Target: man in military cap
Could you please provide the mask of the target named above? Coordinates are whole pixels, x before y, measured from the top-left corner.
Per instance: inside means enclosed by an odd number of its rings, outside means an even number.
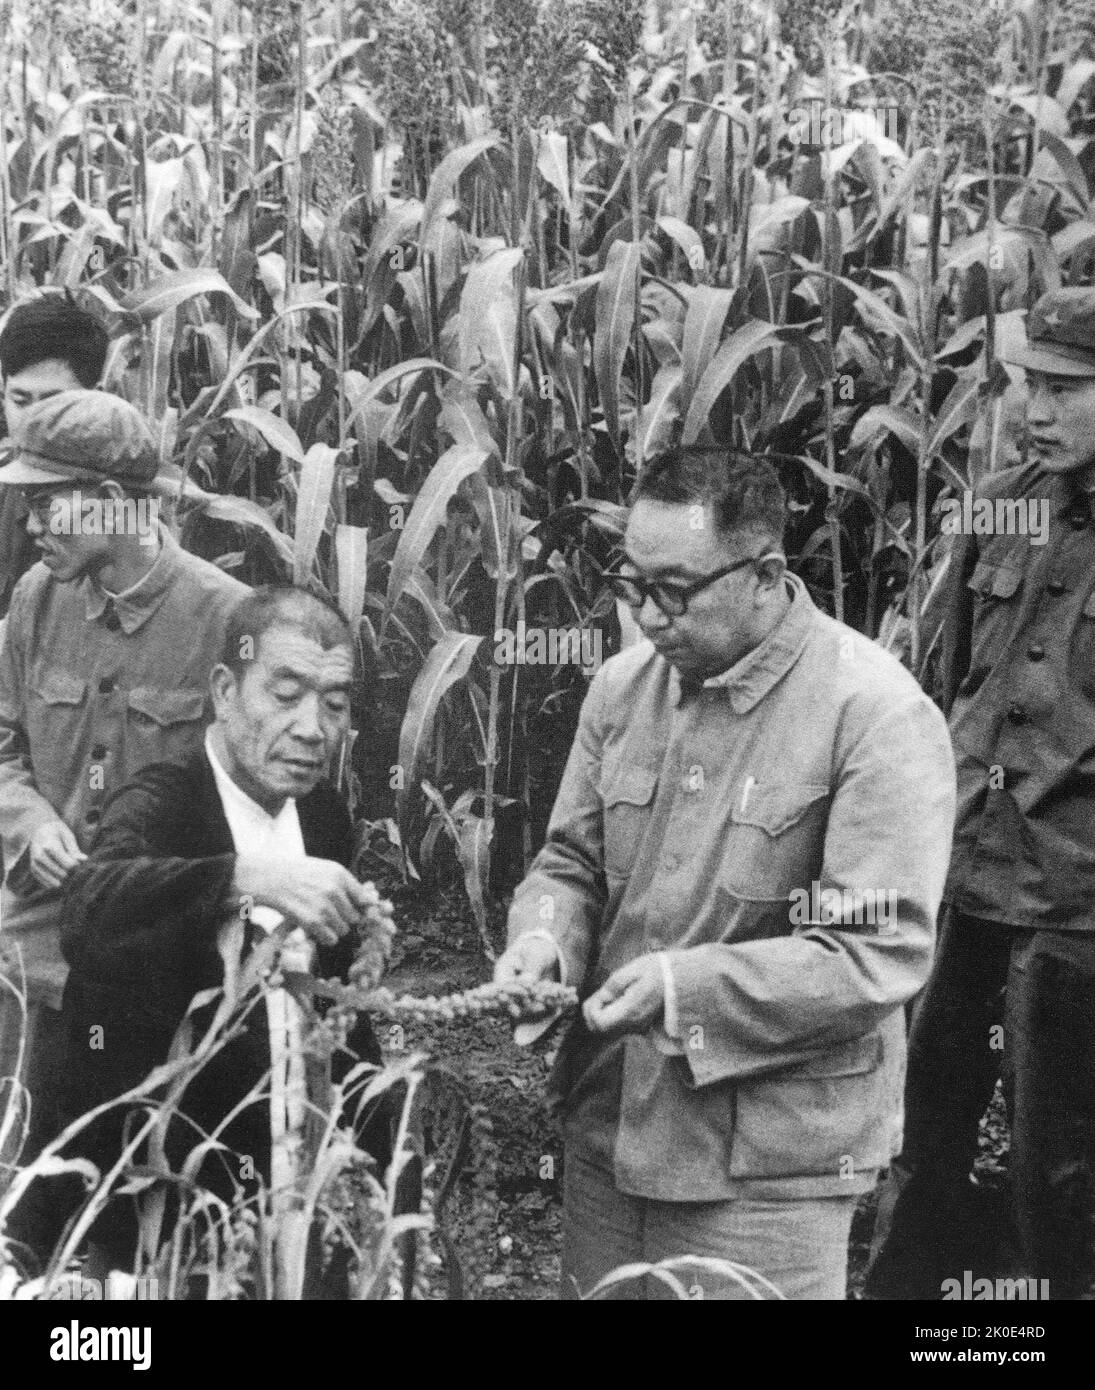
[[[1028,463],[989,474],[975,489],[978,499],[1048,502],[1048,537],[1001,533],[958,536],[951,564],[955,611],[947,629],[944,692],[958,768],[958,816],[937,960],[913,1022],[907,1080],[905,1144],[883,1197],[867,1296],[888,1299],[939,1298],[944,1281],[1003,1271],[973,1269],[988,1205],[969,1180],[981,1119],[1002,1074],[1009,1103],[1012,1206],[1025,1276],[1048,1280],[1051,1299],[1079,1299],[1095,1277],[1095,510],[1095,288],[1068,288],[1046,294],[1028,314],[1027,346],[1008,359],[1027,373]]]
[[[69,873],[82,861],[108,797],[148,764],[181,758],[200,746],[206,722],[209,674],[218,659],[228,612],[248,589],[218,568],[183,551],[167,530],[155,524],[158,464],[153,437],[138,411],[119,397],[91,389],[64,391],[32,406],[19,419],[13,437],[14,459],[0,470],[0,484],[22,489],[29,512],[25,526],[41,557],[15,587],[0,656],[0,841],[6,873],[0,908],[0,1077],[16,1075],[23,1029],[28,1040],[21,1071],[32,1105],[24,1160],[51,1137],[50,1076],[60,1049],[59,1011],[65,974],[58,938],[58,899]],[[12,986],[19,978],[14,947],[21,958],[27,993],[26,1021]]]
[[[47,292],[17,305],[5,315],[0,333],[0,372],[4,421],[8,435],[13,434],[24,412],[38,402],[66,390],[98,387],[103,371],[109,342],[105,326],[96,315],[79,306],[69,293]],[[0,488],[0,618],[7,610],[15,583],[38,558],[32,539],[25,533],[22,499],[17,488]],[[0,454],[0,464],[8,460]]]

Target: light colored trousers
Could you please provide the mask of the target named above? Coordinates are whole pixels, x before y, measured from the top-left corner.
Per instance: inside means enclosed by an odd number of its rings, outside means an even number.
[[[562,1298],[575,1299],[589,1292],[609,1271],[634,1262],[653,1263],[685,1255],[711,1257],[749,1267],[776,1286],[788,1300],[845,1300],[848,1239],[857,1199],[853,1196],[812,1199],[774,1200],[747,1198],[715,1202],[666,1202],[632,1197],[617,1190],[612,1173],[569,1149],[565,1155],[562,1275]],[[738,1283],[694,1267],[674,1272],[692,1297],[725,1300],[749,1299],[751,1294]],[[597,1298],[662,1300],[678,1296],[665,1285],[650,1276],[615,1286]]]

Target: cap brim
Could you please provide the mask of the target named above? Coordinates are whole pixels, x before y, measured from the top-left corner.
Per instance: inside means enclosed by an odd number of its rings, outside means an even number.
[[[1008,364],[1047,374],[1080,378],[1095,378],[1095,359],[1086,361],[1040,346],[1028,346],[1002,354],[1002,360]]]
[[[11,462],[0,468],[0,485],[35,486],[57,483],[93,481],[102,481],[102,475],[82,469],[66,469],[61,465],[54,464],[31,454],[18,454]]]

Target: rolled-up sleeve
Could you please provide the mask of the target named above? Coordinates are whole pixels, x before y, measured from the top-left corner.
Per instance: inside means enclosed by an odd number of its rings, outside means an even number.
[[[607,899],[603,868],[603,814],[599,789],[603,734],[605,675],[603,671],[595,677],[582,708],[579,725],[548,826],[546,841],[515,895],[508,919],[508,942],[532,930],[549,932],[558,946],[564,965],[564,978],[580,988]]]
[[[684,1052],[692,1084],[700,1086],[784,1069],[871,1032],[922,988],[930,969],[936,920],[945,881],[955,814],[954,762],[945,720],[927,698],[912,696],[881,710],[867,708],[837,770],[826,831],[818,902],[844,905],[832,921],[828,910],[796,926],[790,935],[737,943],[711,943],[670,953],[681,1035],[690,1041]],[[867,901],[877,905],[873,913],[858,910]]]

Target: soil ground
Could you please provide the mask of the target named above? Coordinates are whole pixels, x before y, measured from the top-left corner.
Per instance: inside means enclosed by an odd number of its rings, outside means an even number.
[[[557,1298],[560,1272],[562,1148],[543,1099],[552,1053],[515,1046],[509,1024],[492,1018],[418,1028],[380,1030],[385,1050],[394,1057],[407,1048],[424,1051],[489,1120],[490,1134],[476,1142],[444,1210],[442,1225],[451,1238],[464,1283],[463,1296],[492,1301],[551,1300]],[[400,930],[386,984],[398,992],[441,995],[489,980],[490,967],[461,887],[424,889],[389,883],[383,886],[394,901]],[[1000,1190],[1006,1178],[1006,1128],[999,1096],[983,1122],[976,1174],[988,1191]],[[859,1298],[875,1218],[876,1196],[863,1198],[853,1224],[849,1256],[849,1298]],[[448,1260],[429,1277],[428,1297],[447,1297]],[[502,943],[502,912],[491,922],[496,942]],[[436,1129],[445,1128],[447,1112]],[[433,1242],[443,1254],[443,1242]]]

